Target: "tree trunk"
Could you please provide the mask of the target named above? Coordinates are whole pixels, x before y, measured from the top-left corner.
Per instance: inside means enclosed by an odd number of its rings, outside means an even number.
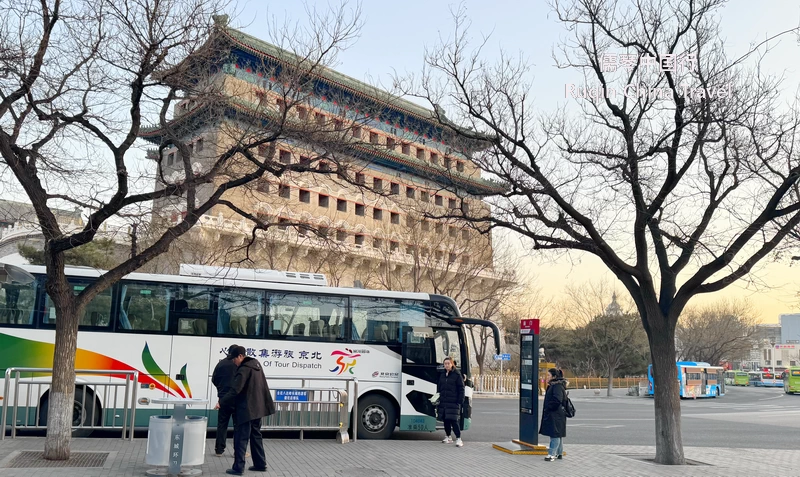
[[[44,452],[44,458],[50,460],[68,460],[70,456],[70,441],[72,429],[73,413],[73,405],[75,389],[75,361],[77,346],[77,339],[78,323],[76,314],[71,310],[64,310],[62,306],[56,306],[56,331],[52,381],[48,397],[47,431]],[[54,304],[63,301],[54,299]]]
[[[680,400],[676,361],[675,340],[675,327],[669,324],[659,311],[655,311],[655,315],[648,315],[648,323],[650,327],[649,340],[653,367],[655,426],[656,434],[656,454],[655,461],[660,464],[671,465],[681,465],[685,464],[682,441]]]
[[[613,390],[614,368],[610,366],[608,369],[608,376],[607,393],[607,397],[611,397],[613,393]]]

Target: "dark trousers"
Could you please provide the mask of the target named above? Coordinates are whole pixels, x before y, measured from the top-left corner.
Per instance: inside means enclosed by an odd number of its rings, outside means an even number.
[[[245,457],[248,441],[249,439],[251,453],[254,467],[258,469],[266,469],[266,461],[260,429],[261,425],[261,418],[236,424],[234,436],[234,448],[235,454],[233,470],[237,472],[244,472],[246,463]]]
[[[460,438],[461,434],[461,430],[460,429],[458,420],[447,420],[447,419],[443,421],[444,425],[445,435],[449,436],[452,430],[457,438]]]
[[[228,430],[230,418],[234,415],[235,407],[221,407],[218,411],[218,420],[216,433],[215,452],[218,454],[224,453],[226,446],[227,430]],[[235,428],[235,421],[234,423],[234,430]]]

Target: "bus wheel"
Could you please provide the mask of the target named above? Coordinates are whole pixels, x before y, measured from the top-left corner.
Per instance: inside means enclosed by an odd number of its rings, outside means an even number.
[[[94,394],[91,390],[81,387],[75,389],[72,411],[72,427],[78,427],[92,425],[99,426],[102,421],[102,409],[100,405],[97,401]],[[40,406],[39,426],[46,426],[47,424],[49,410],[49,391],[42,399]],[[94,422],[91,424],[92,416]],[[94,404],[94,410],[91,408]]]
[[[387,397],[377,394],[372,394],[360,399],[358,403],[359,410],[358,423],[358,439],[388,439],[392,434],[396,426],[397,414],[394,404]]]

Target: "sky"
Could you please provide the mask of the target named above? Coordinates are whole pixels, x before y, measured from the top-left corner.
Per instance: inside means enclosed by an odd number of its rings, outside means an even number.
[[[565,103],[564,84],[578,82],[575,71],[555,69],[552,53],[554,47],[569,35],[556,20],[546,1],[475,0],[462,2],[406,0],[402,2],[365,1],[361,4],[363,25],[358,39],[345,51],[340,54],[334,68],[348,75],[376,86],[391,87],[392,77],[420,71],[426,48],[436,45],[440,37],[451,34],[453,27],[451,10],[463,5],[471,23],[470,31],[474,40],[490,35],[483,54],[489,60],[496,58],[501,50],[523,56],[532,66],[532,95],[536,108],[551,110]],[[749,46],[800,24],[800,3],[795,0],[774,0],[767,2],[733,0],[722,10],[720,18],[721,31],[729,58],[746,52]],[[710,297],[689,302],[694,305],[723,298],[744,298],[752,303],[761,322],[777,323],[779,314],[800,311],[800,265],[768,259],[754,273],[759,286],[737,283]],[[614,278],[597,259],[591,256],[572,254],[569,260],[554,260],[548,257],[526,257],[519,262],[536,278],[534,285],[545,295],[557,297],[567,285],[600,280],[615,282]],[[239,1],[232,8],[233,25],[268,41],[270,18],[306,24],[307,8],[327,9],[329,2],[265,1]],[[762,65],[765,70],[784,77],[785,99],[793,99],[800,85],[800,44],[795,37],[785,37],[782,41],[769,44],[774,48]]]

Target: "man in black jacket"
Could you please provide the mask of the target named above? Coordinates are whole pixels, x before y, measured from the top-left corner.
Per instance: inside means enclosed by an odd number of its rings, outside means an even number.
[[[218,402],[215,408],[218,410],[218,419],[216,435],[215,452],[217,456],[223,456],[226,446],[227,431],[230,419],[234,411],[234,406],[221,406],[219,400],[232,389],[237,369],[237,367],[233,360],[234,358],[230,352],[238,345],[233,344],[229,349],[227,357],[219,361],[214,370],[212,376],[212,383],[217,388]],[[234,418],[234,429],[236,422]]]
[[[243,475],[245,463],[245,451],[249,440],[254,465],[247,469],[253,471],[266,471],[267,467],[262,438],[260,430],[262,417],[271,415],[275,413],[275,408],[263,370],[258,360],[246,356],[246,349],[241,346],[234,346],[228,353],[234,355],[233,361],[238,367],[233,386],[223,397],[220,401],[220,406],[231,405],[235,406],[234,417],[235,426],[234,441],[235,460],[232,469],[225,470],[227,474],[236,475]]]

